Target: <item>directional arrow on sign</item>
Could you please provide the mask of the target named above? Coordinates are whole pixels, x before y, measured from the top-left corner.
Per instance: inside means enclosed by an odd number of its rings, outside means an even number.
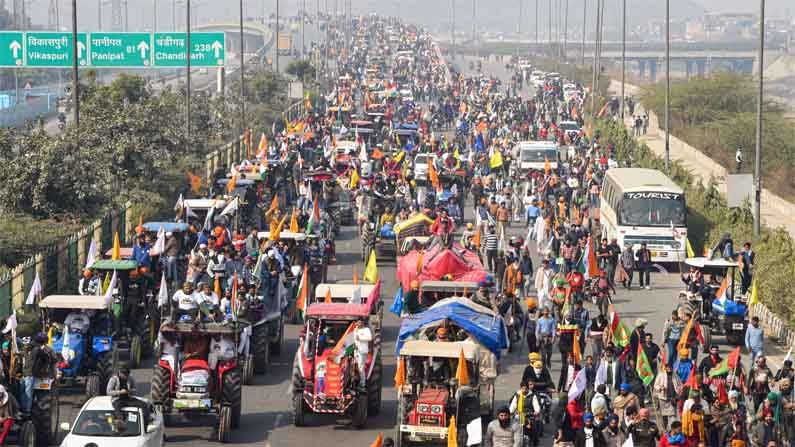
[[[219,58],[220,57],[220,53],[223,48],[223,44],[220,42],[216,40],[212,45],[215,54],[215,58]]]
[[[85,46],[82,42],[78,42],[77,45],[77,49],[78,59],[82,58],[83,51],[85,51]]]
[[[10,43],[9,47],[12,52],[14,60],[15,59],[19,58],[19,52],[21,48],[22,48],[20,43],[15,40]]]
[[[149,49],[149,45],[145,42],[143,41],[139,43],[137,47],[140,52],[141,57],[142,59],[146,59],[146,53]]]

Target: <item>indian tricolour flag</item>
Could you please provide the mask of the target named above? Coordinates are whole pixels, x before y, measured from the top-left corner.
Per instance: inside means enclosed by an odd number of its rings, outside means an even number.
[[[311,215],[308,221],[306,233],[311,234],[316,231],[320,221],[319,201],[317,197],[314,197],[312,201],[313,201],[313,210]]]
[[[354,351],[354,340],[355,322],[352,322],[349,326],[344,334],[335,346],[332,352],[334,362],[339,364],[344,356],[351,356]]]

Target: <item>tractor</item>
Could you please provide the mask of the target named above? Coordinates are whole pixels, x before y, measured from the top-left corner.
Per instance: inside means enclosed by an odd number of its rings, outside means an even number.
[[[352,352],[353,332],[358,321],[370,320],[372,301],[365,304],[333,303],[314,303],[307,308],[304,327],[294,361],[292,377],[293,401],[293,424],[298,427],[305,425],[307,415],[311,413],[333,414],[351,417],[354,428],[363,428],[366,424],[368,416],[379,414],[381,406],[382,378],[381,341],[380,328],[373,328],[369,351],[364,365],[359,365]],[[365,387],[361,387],[360,368],[366,372]]]
[[[481,417],[488,421],[494,409],[494,385],[497,369],[489,365],[490,357],[479,345],[467,342],[452,342],[442,343],[424,340],[409,340],[400,348],[400,361],[405,364],[405,383],[398,388],[398,405],[395,442],[396,446],[406,446],[413,442],[423,445],[448,444],[447,437],[451,418],[455,416],[458,436],[457,445],[467,445],[467,425]],[[460,384],[456,375],[461,355],[465,358],[469,383]]]
[[[242,374],[238,359],[239,338],[241,331],[236,322],[175,322],[167,320],[160,326],[160,341],[158,351],[158,359],[154,367],[151,385],[151,401],[166,416],[181,414],[188,418],[192,416],[213,415],[217,417],[214,434],[216,440],[223,443],[227,442],[230,431],[239,427],[242,407]]]

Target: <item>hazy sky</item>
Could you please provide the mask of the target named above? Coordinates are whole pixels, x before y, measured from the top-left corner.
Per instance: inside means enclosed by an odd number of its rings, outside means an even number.
[[[590,16],[597,0],[475,0],[478,7],[478,23],[492,30],[515,31],[518,23],[519,2],[523,2],[523,30],[530,32],[534,26],[536,2],[539,8],[539,27],[546,30],[549,4],[568,3],[570,28],[581,27],[583,2],[588,2]],[[471,30],[472,10],[472,0],[352,0],[354,14],[373,12],[384,14],[400,14],[411,21],[425,25],[448,29],[451,21],[451,4],[456,4],[456,22],[461,29]],[[157,14],[158,30],[172,29],[172,0],[128,0],[129,22],[130,30],[151,29],[154,18]],[[758,0],[671,0],[671,12],[673,19],[698,16],[706,12],[758,12]],[[239,0],[192,0],[193,9],[197,11],[200,22],[237,19]],[[78,0],[79,26],[83,29],[95,29],[98,22],[98,2],[103,1],[103,23],[106,30],[110,22],[110,0]],[[644,23],[651,19],[664,17],[664,2],[660,0],[627,0],[630,23]],[[767,0],[767,12],[770,17],[782,17],[795,15],[795,0]],[[244,0],[246,16],[261,16],[264,10],[270,14],[275,11],[276,0]],[[47,24],[47,10],[50,0],[28,0],[28,11],[36,23]],[[318,0],[281,0],[280,9],[284,15],[293,13],[305,3],[310,11],[314,11]],[[606,0],[606,21],[608,25],[618,17],[621,0]],[[61,24],[69,22],[69,0],[58,0],[61,8]],[[343,8],[344,0],[320,0],[321,9]],[[184,23],[184,0],[177,0],[177,23]],[[6,0],[8,6],[13,0]]]

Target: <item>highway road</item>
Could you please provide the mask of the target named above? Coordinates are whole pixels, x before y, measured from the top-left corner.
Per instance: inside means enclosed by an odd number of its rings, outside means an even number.
[[[348,426],[348,421],[327,417],[311,416],[308,427],[297,428],[291,424],[290,374],[299,326],[287,325],[282,357],[275,359],[267,375],[257,377],[254,384],[244,387],[242,427],[232,433],[230,442],[240,446],[304,447],[319,443],[323,445],[368,446],[380,431],[391,437],[395,430],[396,404],[392,378],[395,370],[394,342],[399,328],[399,319],[386,311],[383,329],[384,390],[382,411],[379,416],[370,419],[365,429],[356,430]],[[619,290],[615,301],[618,312],[627,324],[632,325],[636,317],[649,320],[648,329],[658,339],[661,335],[664,320],[675,306],[681,285],[676,274],[659,273],[652,275],[652,290]],[[329,267],[329,280],[350,280],[355,266],[360,273],[364,270],[359,260],[360,242],[353,227],[344,227],[337,241],[337,264]],[[526,348],[502,357],[496,393],[498,405],[505,404],[518,387],[522,372],[526,364]],[[181,425],[167,428],[169,445],[191,447],[213,445],[211,427]],[[382,295],[388,308],[397,289],[394,260],[381,259],[379,263],[379,274],[383,281]],[[61,419],[73,421],[81,396],[74,396],[62,404]],[[139,381],[139,393],[147,394],[151,375],[151,366],[133,371],[134,377]],[[484,70],[502,78],[509,75],[503,64],[486,62],[483,66]],[[516,226],[509,234],[520,234],[523,230]],[[559,371],[557,367],[552,370],[554,381],[558,378]],[[471,208],[466,215],[472,220]],[[468,66],[468,59],[464,59],[464,67]],[[552,445],[548,439],[543,445]],[[556,363],[558,356],[552,357]]]

